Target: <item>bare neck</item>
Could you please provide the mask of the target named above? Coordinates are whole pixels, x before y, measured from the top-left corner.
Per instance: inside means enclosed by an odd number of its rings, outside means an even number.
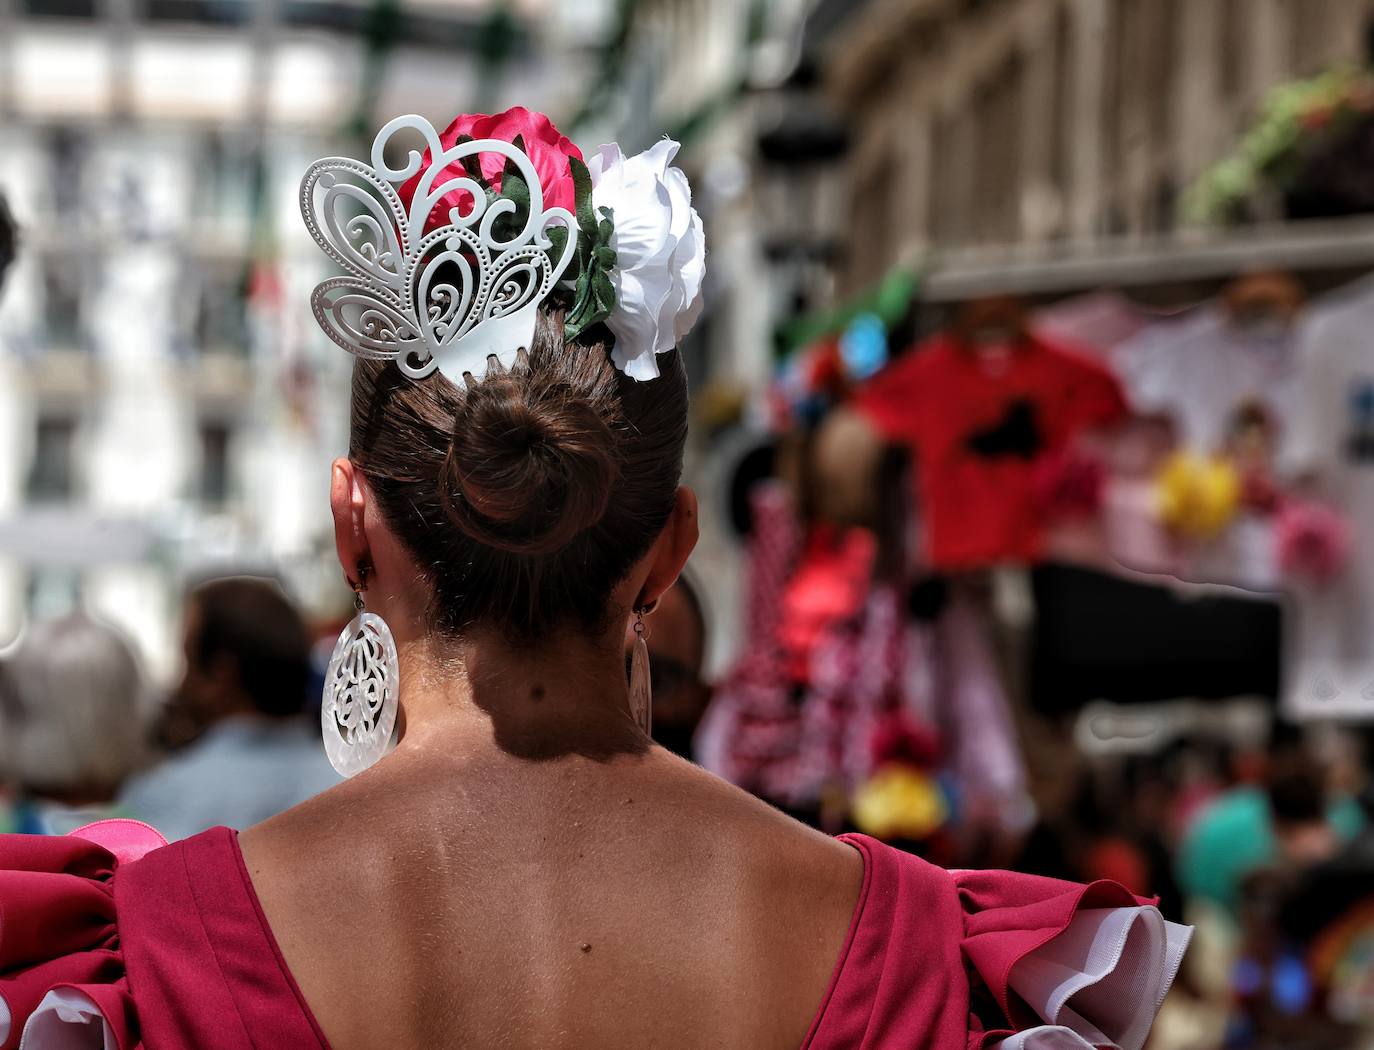
[[[516,647],[496,632],[478,631],[459,638],[428,633],[402,645],[399,652],[401,684],[401,738],[397,750],[417,757],[431,750],[451,756],[499,751],[521,759],[540,761],[576,754],[602,760],[647,749],[648,741],[636,728],[630,713],[624,659],[618,636],[593,639],[566,633],[533,647]]]

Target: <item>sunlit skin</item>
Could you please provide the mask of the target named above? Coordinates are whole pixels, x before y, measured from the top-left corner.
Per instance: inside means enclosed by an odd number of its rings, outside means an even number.
[[[858,899],[863,866],[857,852],[789,820],[762,803],[647,742],[631,722],[622,633],[632,609],[658,600],[676,577],[697,539],[697,508],[693,493],[681,488],[667,526],[617,587],[604,637],[554,636],[535,649],[514,649],[493,631],[476,629],[457,639],[430,633],[425,622],[426,591],[419,571],[378,513],[361,475],[344,459],[334,464],[331,496],[340,562],[349,577],[368,564],[366,603],[390,623],[400,652],[402,736],[396,751],[371,770],[239,837],[249,870],[288,964],[335,1050],[453,1047],[735,1048],[792,1050],[800,1045],[824,994]]]

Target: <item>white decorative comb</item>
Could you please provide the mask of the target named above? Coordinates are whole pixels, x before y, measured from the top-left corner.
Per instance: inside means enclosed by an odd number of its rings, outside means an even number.
[[[371,147],[371,166],[349,158],[326,158],[311,165],[302,181],[300,199],[303,218],[315,241],[349,273],[320,283],[311,296],[314,315],[328,336],[346,350],[361,357],[393,360],[406,375],[419,380],[438,370],[461,386],[465,372],[481,380],[492,355],[509,368],[520,348],[528,348],[533,337],[539,304],[551,293],[577,252],[578,225],[566,208],[543,209],[544,193],[535,166],[518,146],[496,139],[468,140],[445,150],[431,123],[417,115],[396,117],[380,130]],[[499,220],[514,221],[519,205],[508,197],[489,198],[485,186],[468,175],[451,175],[455,171],[479,170],[481,154],[500,154],[516,167],[529,190],[528,217],[515,233],[495,230]],[[404,168],[392,169],[385,161],[386,144],[404,128],[420,132],[428,147],[431,162],[419,178],[408,211],[395,189],[421,171],[423,155],[412,149]],[[424,233],[429,214],[449,193],[466,193],[472,207],[450,207],[447,225]],[[561,225],[568,231],[560,249],[549,236],[550,227]],[[437,188],[433,183],[446,172],[450,175]]]

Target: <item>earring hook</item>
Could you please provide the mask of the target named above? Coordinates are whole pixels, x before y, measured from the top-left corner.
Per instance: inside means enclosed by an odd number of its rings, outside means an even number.
[[[359,577],[356,581],[345,573],[346,583],[354,593],[355,611],[361,613],[365,606],[363,595],[366,589],[366,578],[370,567],[365,563],[360,562],[357,566],[356,571]]]

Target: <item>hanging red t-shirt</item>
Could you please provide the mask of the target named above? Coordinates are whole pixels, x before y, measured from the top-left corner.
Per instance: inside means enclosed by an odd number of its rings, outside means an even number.
[[[1041,552],[1043,516],[1036,493],[1036,472],[1046,456],[1060,452],[1081,430],[1116,420],[1126,409],[1120,385],[1107,369],[1088,356],[1033,336],[1015,347],[968,349],[944,336],[938,335],[879,374],[857,395],[857,404],[889,440],[914,447],[928,563],[935,569],[960,570],[1006,562],[1034,561]]]

